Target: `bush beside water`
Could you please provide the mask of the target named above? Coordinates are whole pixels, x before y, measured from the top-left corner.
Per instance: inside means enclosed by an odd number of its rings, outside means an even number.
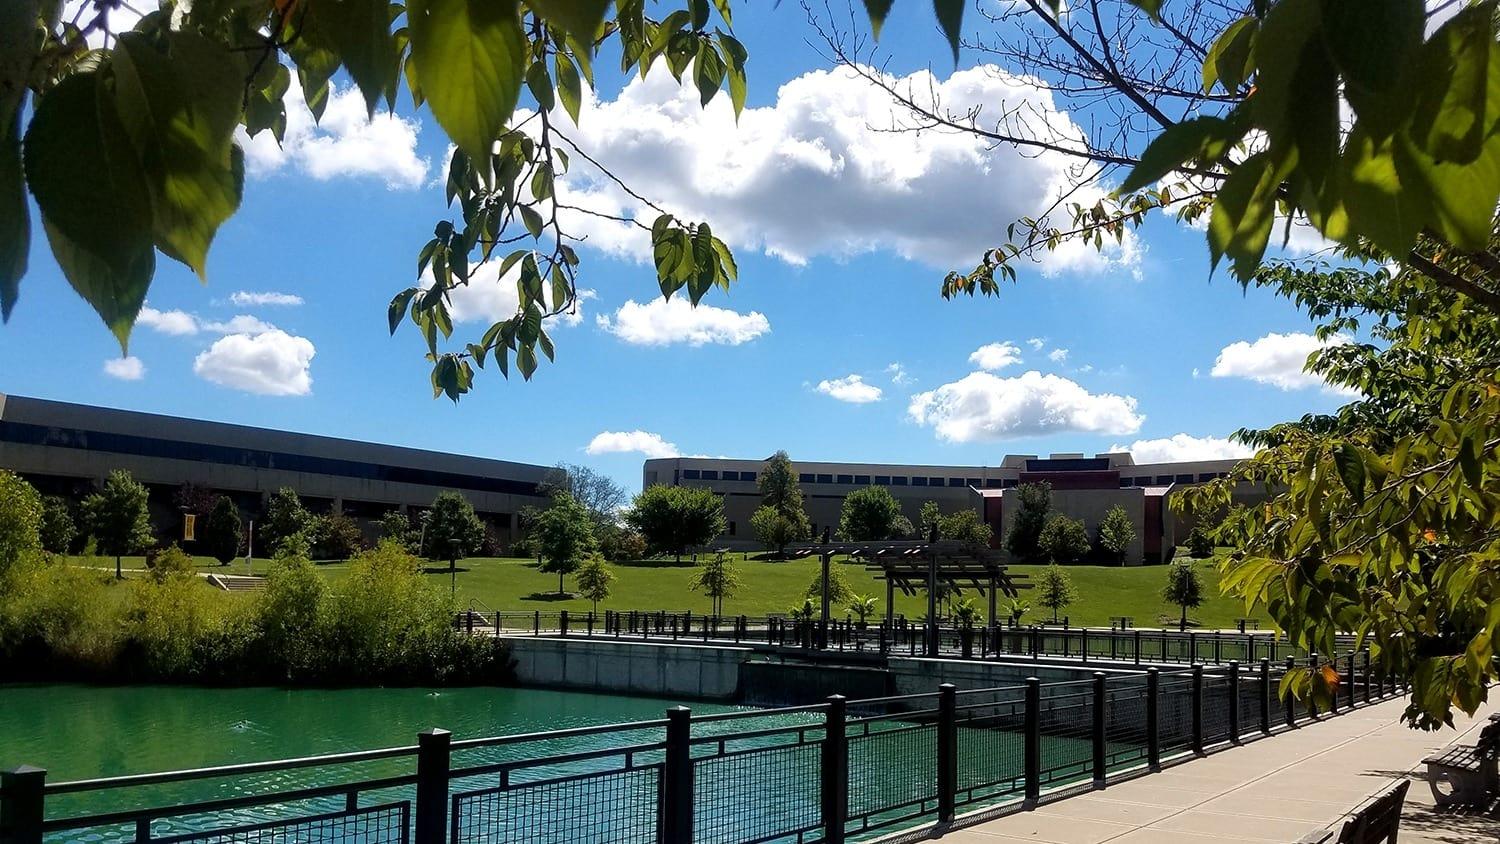
[[[454,607],[447,593],[421,576],[418,562],[397,543],[386,542],[353,558],[349,578],[335,588],[327,585],[304,555],[292,554],[276,560],[263,593],[238,597],[211,587],[178,558],[187,556],[173,547],[155,556],[149,576],[120,582],[107,572],[65,566],[38,553],[26,555],[0,575],[0,678],[40,680],[164,681],[212,684],[379,685],[469,684],[505,682],[512,678],[508,649],[499,640],[463,634],[452,627]]]

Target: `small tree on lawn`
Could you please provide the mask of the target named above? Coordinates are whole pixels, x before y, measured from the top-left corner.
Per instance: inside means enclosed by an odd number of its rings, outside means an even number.
[[[1048,520],[1039,537],[1038,546],[1051,563],[1070,563],[1075,562],[1087,554],[1090,548],[1086,528],[1083,522],[1061,514],[1055,514]]]
[[[870,616],[874,615],[878,607],[877,597],[860,594],[856,594],[850,599],[848,610],[857,617],[859,625],[863,628]]]
[[[77,535],[77,528],[69,502],[60,496],[47,496],[42,499],[41,518],[39,532],[42,549],[50,553],[65,554],[70,550]]]
[[[829,564],[829,596],[830,606],[845,604],[856,595],[838,564]],[[807,598],[820,603],[823,589],[823,577],[821,569],[814,577],[804,594]]]
[[[753,512],[750,521],[752,531],[759,543],[772,551],[779,557],[784,556],[786,545],[791,542],[807,539],[811,524],[800,510],[801,518],[790,516],[769,505],[762,505]]]
[[[482,546],[484,539],[484,525],[475,513],[472,504],[460,493],[453,491],[443,491],[436,496],[428,513],[423,538],[422,556],[432,560],[449,560],[471,556]]]
[[[711,613],[716,616],[722,616],[724,598],[732,597],[742,584],[739,572],[724,553],[719,552],[709,559],[693,574],[688,583],[689,588],[710,598],[711,602]]]
[[[944,540],[957,541],[969,546],[988,547],[993,534],[992,528],[982,520],[977,512],[971,509],[965,509],[947,515],[941,516],[938,521],[939,537]]]
[[[410,553],[416,553],[417,538],[410,519],[407,514],[398,509],[394,509],[385,513],[378,522],[382,540],[388,540],[399,544]]]
[[[902,515],[899,503],[885,487],[869,486],[860,488],[846,496],[842,505],[838,530],[840,535],[849,541],[880,541],[889,539],[897,533],[897,521]]]
[[[1213,542],[1208,532],[1201,526],[1195,526],[1189,533],[1187,539],[1187,547],[1190,556],[1196,559],[1204,559],[1212,556],[1214,548]]]
[[[1052,562],[1039,573],[1036,585],[1037,603],[1041,606],[1052,610],[1054,623],[1058,620],[1059,611],[1077,600],[1078,595],[1068,573],[1056,564]]]
[[[614,574],[602,555],[595,553],[588,555],[583,564],[578,570],[575,577],[580,595],[591,602],[593,611],[597,613],[599,603],[610,596]]]
[[[1180,631],[1186,631],[1188,609],[1200,606],[1204,601],[1203,585],[1197,567],[1189,560],[1180,560],[1169,566],[1167,583],[1163,590],[1162,595],[1167,602],[1179,606],[1181,611],[1179,626]]]
[[[303,505],[296,491],[289,487],[282,487],[268,499],[263,517],[259,522],[255,537],[258,545],[273,558],[280,549],[281,543],[294,534],[299,534],[309,539],[315,527],[315,518]]]
[[[540,571],[558,574],[558,595],[565,595],[564,576],[577,570],[582,560],[596,550],[592,514],[567,493],[559,493],[553,496],[551,504],[537,516],[532,532],[542,559]]]
[[[238,507],[229,497],[220,495],[216,500],[206,517],[201,531],[202,543],[205,551],[214,557],[222,564],[227,564],[237,556],[242,543],[242,533],[241,520]]]
[[[1023,560],[1033,560],[1041,557],[1040,536],[1046,524],[1050,506],[1051,486],[1046,482],[1021,484],[1017,489],[1018,506],[1014,519],[1004,539],[1006,548],[1012,555]]]
[[[361,550],[364,543],[364,538],[356,522],[350,517],[340,512],[336,512],[315,517],[312,543],[318,556],[325,559],[348,560]]]
[[[116,558],[116,578],[123,578],[121,556],[128,554],[140,553],[155,544],[148,508],[149,493],[145,486],[134,480],[128,471],[114,470],[107,478],[101,491],[88,495],[83,505],[88,527],[102,553]]]
[[[649,548],[658,553],[671,553],[678,563],[688,548],[707,543],[724,531],[726,526],[722,500],[711,489],[654,485],[635,497],[631,510],[624,515],[626,523],[643,536]]]
[[[42,548],[40,529],[43,516],[43,507],[41,498],[33,487],[18,475],[6,470],[0,470],[0,576],[24,556]]]
[[[1136,537],[1136,531],[1133,523],[1123,507],[1117,505],[1111,508],[1099,523],[1098,530],[1098,543],[1100,548],[1111,556],[1118,562],[1123,562],[1129,547]]]

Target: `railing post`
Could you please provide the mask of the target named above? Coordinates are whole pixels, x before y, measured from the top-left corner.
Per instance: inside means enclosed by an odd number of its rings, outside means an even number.
[[[1362,648],[1364,670],[1362,680],[1364,702],[1368,705],[1371,701],[1371,653],[1369,647]]]
[[[1088,628],[1081,628],[1080,636],[1081,638],[1080,650],[1081,662],[1087,665],[1089,656],[1088,647]]]
[[[1356,659],[1355,652],[1351,650],[1348,657],[1348,666],[1349,668],[1346,685],[1347,689],[1347,695],[1346,702],[1349,709],[1354,709],[1356,705],[1356,690],[1355,681]]]
[[[1150,770],[1158,770],[1160,766],[1159,715],[1159,669],[1152,667],[1147,669],[1146,702],[1147,762]]]
[[[694,770],[691,755],[691,711],[687,707],[678,706],[667,709],[666,747],[662,777],[662,814],[659,824],[662,844],[691,844],[693,837]]]
[[[1039,799],[1040,791],[1041,756],[1040,723],[1040,678],[1028,677],[1025,681],[1024,756],[1025,799],[1033,803]]]
[[[1203,666],[1195,662],[1192,666],[1191,697],[1192,716],[1191,721],[1191,746],[1194,753],[1203,754]]]
[[[1260,704],[1260,729],[1263,734],[1271,733],[1270,714],[1270,695],[1272,694],[1270,682],[1270,660],[1263,657],[1260,661],[1259,692]]]
[[[446,730],[434,728],[418,733],[417,775],[415,809],[415,844],[444,844],[447,832],[451,733]]]
[[[564,609],[559,611],[559,624],[560,634],[565,637],[568,635],[569,629],[569,617],[567,609]]]
[[[1222,635],[1220,631],[1214,631],[1214,639],[1213,652],[1214,656],[1213,660],[1215,664],[1222,664]]]
[[[1093,701],[1092,714],[1092,748],[1094,784],[1096,788],[1105,786],[1107,768],[1105,735],[1106,731],[1106,674],[1100,670],[1093,673],[1092,696]]]
[[[46,770],[28,765],[21,766],[0,772],[0,840],[12,844],[41,844],[43,837],[42,825],[45,814],[44,803]]]
[[[1241,723],[1240,700],[1240,681],[1239,662],[1231,659],[1228,664],[1229,680],[1229,688],[1228,709],[1230,742],[1235,745],[1240,744]]]
[[[822,749],[822,799],[823,841],[829,844],[840,844],[844,843],[847,809],[848,765],[846,729],[846,698],[841,695],[832,695],[827,699],[828,707],[825,723],[825,737]]]
[[[1134,663],[1139,666],[1141,659],[1141,631],[1137,629],[1133,631],[1134,655]]]
[[[940,823],[948,823],[953,820],[955,813],[957,778],[956,688],[953,684],[945,683],[939,686],[937,741],[937,769],[938,819]]]
[[[540,631],[540,613],[539,610],[534,611],[534,631],[533,629],[534,636],[539,635]]]
[[[1296,727],[1296,712],[1295,701],[1288,699],[1284,707],[1286,722],[1288,727]],[[1289,673],[1295,670],[1295,657],[1288,655],[1285,661],[1285,673]]]

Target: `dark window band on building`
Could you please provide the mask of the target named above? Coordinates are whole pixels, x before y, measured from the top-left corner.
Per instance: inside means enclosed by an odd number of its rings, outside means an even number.
[[[275,470],[466,490],[533,496],[539,495],[537,483],[401,466],[393,466],[340,459],[131,435],[38,425],[20,422],[0,421],[0,441],[17,444],[77,449],[153,458],[185,460],[257,469]]]
[[[928,480],[926,477],[918,476],[913,476],[911,479],[911,485],[914,486],[924,487],[928,485]]]
[[[892,476],[891,481],[891,485],[896,486],[906,486],[908,482],[907,476]]]
[[[966,485],[963,478],[948,478],[947,482],[949,487],[962,487]]]
[[[891,480],[890,476],[882,476],[878,475],[874,477],[874,482],[876,485],[887,486],[891,486]]]
[[[829,484],[833,482],[833,475],[829,474],[816,474],[816,483],[825,484]]]
[[[718,480],[718,470],[702,470],[702,480]]]
[[[686,480],[696,480],[700,479],[700,471],[695,469],[684,469],[682,472],[682,478]]]
[[[867,475],[855,475],[854,482],[857,485],[869,485],[871,482],[871,476]]]
[[[815,483],[815,476],[811,473],[799,473],[799,483]]]
[[[841,474],[837,476],[837,482],[840,484],[849,485],[853,485],[853,476],[849,474]]]

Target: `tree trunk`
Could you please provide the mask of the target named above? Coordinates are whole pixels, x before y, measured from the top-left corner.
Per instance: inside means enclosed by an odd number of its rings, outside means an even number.
[[[1187,617],[1187,608],[1185,604],[1181,608],[1181,612],[1179,632],[1185,632]]]
[[[560,596],[564,594],[564,574],[560,569],[559,574],[559,584],[558,593]]]
[[[123,579],[122,568],[122,562],[121,558],[118,554],[116,557],[116,576],[117,580]]]

